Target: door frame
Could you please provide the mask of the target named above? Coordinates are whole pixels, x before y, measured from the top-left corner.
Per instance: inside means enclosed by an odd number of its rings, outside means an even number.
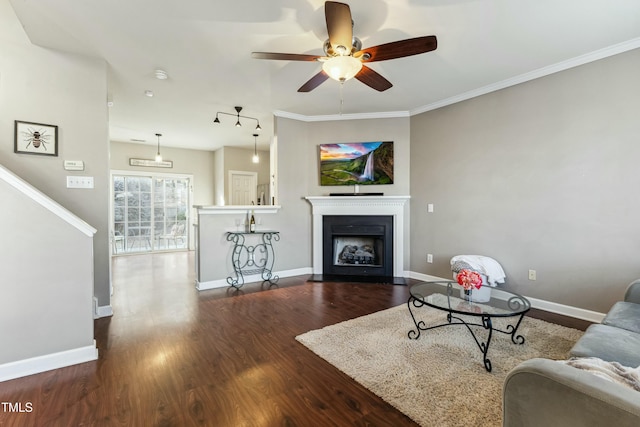
[[[233,193],[233,176],[236,175],[248,176],[252,177],[255,185],[253,187],[253,192],[252,194],[254,202],[257,201],[257,193],[258,177],[258,173],[249,171],[229,170],[228,173],[228,177],[229,185],[228,183],[229,199],[229,205],[233,205],[232,201]]]

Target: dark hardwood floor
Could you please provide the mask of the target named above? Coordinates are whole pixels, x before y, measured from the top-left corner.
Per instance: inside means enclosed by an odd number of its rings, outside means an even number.
[[[0,409],[0,426],[265,426],[412,426],[417,424],[298,343],[294,337],[307,331],[405,303],[408,297],[408,286],[347,283],[310,283],[305,277],[285,278],[271,288],[258,284],[248,284],[239,291],[221,289],[196,292],[192,252],[173,253],[119,257],[113,260],[113,317],[95,320],[95,335],[100,354],[99,360],[0,383],[0,402],[31,404],[31,412],[14,413]],[[532,316],[583,329],[587,323],[532,310]]]

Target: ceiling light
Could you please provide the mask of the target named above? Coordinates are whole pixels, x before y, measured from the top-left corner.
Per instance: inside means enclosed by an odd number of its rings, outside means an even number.
[[[324,61],[322,67],[324,72],[331,78],[340,82],[344,82],[352,78],[361,70],[363,65],[361,61],[351,56],[335,56]]]
[[[167,72],[163,70],[159,69],[156,69],[154,73],[155,77],[160,80],[165,80],[169,77]]]
[[[253,134],[254,138],[254,154],[252,158],[252,162],[257,164],[258,162],[259,164],[259,157],[257,153],[257,138],[258,134]]]
[[[162,157],[160,153],[160,137],[163,135],[159,133],[156,133],[157,139],[158,140],[157,145],[157,153],[155,159],[155,160],[157,163],[162,162]]]
[[[240,118],[255,120],[257,123],[255,130],[258,131],[262,130],[262,129],[259,123],[259,120],[256,118],[240,115],[241,110],[242,111],[243,107],[238,106],[234,107],[236,111],[236,114],[229,113],[223,112],[217,112],[215,118],[213,122],[219,124],[220,122],[219,117],[218,117],[220,114],[225,115],[235,116],[237,120],[236,121],[235,126],[237,127],[241,127],[242,125],[240,121]]]
[[[153,91],[149,90],[145,90],[144,95],[145,93],[145,96],[149,97],[153,97],[154,95]]]

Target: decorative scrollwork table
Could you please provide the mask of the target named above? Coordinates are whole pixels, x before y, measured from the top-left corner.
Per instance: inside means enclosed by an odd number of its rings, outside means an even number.
[[[275,260],[275,254],[273,246],[273,241],[280,241],[279,231],[268,231],[242,232],[227,232],[226,240],[234,243],[232,254],[232,261],[235,277],[230,276],[226,279],[230,286],[237,288],[244,286],[244,276],[251,274],[260,274],[264,282],[274,284],[279,280],[278,276],[273,274],[273,267]],[[259,236],[259,242],[253,245],[249,245],[245,244],[246,236]]]
[[[450,325],[463,325],[468,329],[482,353],[484,366],[487,371],[491,372],[492,368],[491,361],[487,356],[492,337],[494,331],[509,335],[513,343],[520,345],[526,341],[522,335],[517,335],[517,331],[525,314],[531,307],[530,302],[523,296],[503,290],[499,290],[500,298],[492,297],[489,301],[480,303],[461,299],[454,296],[454,292],[459,295],[460,286],[456,283],[447,281],[422,282],[412,286],[407,304],[415,326],[408,334],[409,339],[418,339],[423,331]],[[447,323],[431,326],[426,326],[425,322],[417,319],[414,310],[423,306],[427,306],[446,312]],[[515,318],[514,324],[508,324],[502,329],[494,328],[494,321],[499,318]],[[486,341],[482,341],[474,331],[480,327],[488,332]],[[478,319],[482,323],[474,323],[473,318]],[[459,316],[471,317],[468,321]]]

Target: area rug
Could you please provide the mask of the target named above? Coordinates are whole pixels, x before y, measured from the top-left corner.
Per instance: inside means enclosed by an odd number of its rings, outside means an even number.
[[[487,372],[484,367],[480,350],[467,329],[460,325],[444,327],[422,332],[418,340],[408,339],[407,332],[415,327],[406,304],[302,334],[296,337],[299,342],[418,423],[423,426],[502,426],[502,385],[508,372],[522,361],[536,357],[563,359],[568,358],[568,351],[584,332],[525,317],[517,331],[526,338],[523,345],[513,344],[507,335],[494,332],[487,357],[492,361],[492,372]],[[427,307],[422,307],[413,312],[429,326],[445,323],[446,313]],[[477,334],[485,339],[485,332],[480,326]],[[493,325],[504,330],[505,323],[497,325]]]

